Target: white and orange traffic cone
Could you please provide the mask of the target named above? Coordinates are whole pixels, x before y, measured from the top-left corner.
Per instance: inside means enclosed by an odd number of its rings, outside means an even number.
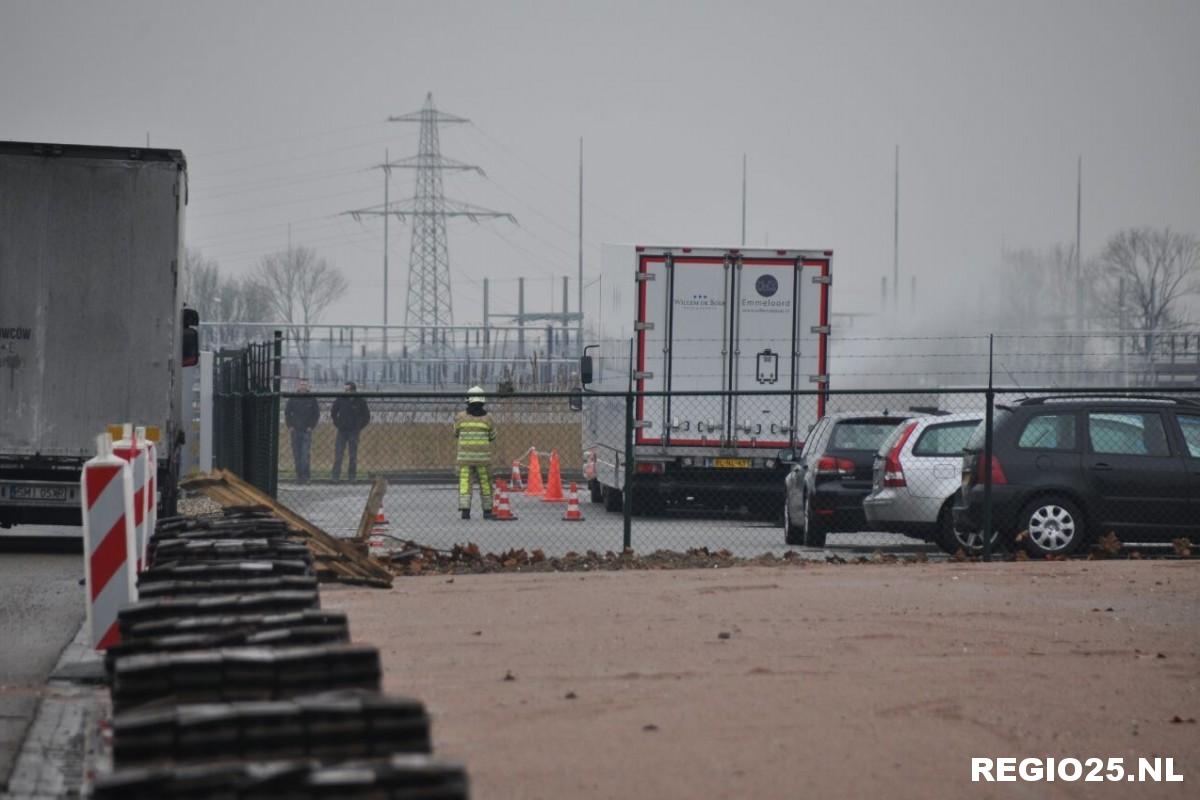
[[[509,484],[515,489],[524,489],[524,483],[521,476],[519,460],[514,459],[512,462],[511,476]]]
[[[542,499],[543,502],[561,502],[565,500],[563,489],[558,456],[556,450],[552,451],[546,486]]]
[[[491,520],[509,521],[518,519],[512,511],[509,502],[507,486],[503,480],[497,480],[495,483],[495,492],[493,508],[491,516]]]
[[[389,524],[381,506],[376,515],[368,540],[368,554],[375,558],[382,558],[386,556],[388,550],[385,538],[389,529]]]
[[[571,482],[567,499],[567,506],[563,517],[563,521],[583,521],[584,519],[580,509],[576,484]]]

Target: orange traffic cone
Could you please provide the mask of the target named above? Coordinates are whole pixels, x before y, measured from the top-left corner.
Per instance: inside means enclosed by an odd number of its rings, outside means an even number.
[[[514,459],[512,462],[512,468],[510,481],[510,485],[515,489],[524,489],[524,483],[521,476],[520,468],[520,464],[518,460]]]
[[[377,512],[374,522],[374,527],[378,528],[381,527],[387,527],[389,524],[384,511],[382,507]]]
[[[528,471],[528,479],[524,493],[525,496],[541,496],[545,491],[541,475],[540,466],[537,451],[534,449],[530,451],[530,461]]]
[[[491,519],[495,520],[504,521],[517,520],[516,516],[511,510],[508,497],[507,486],[503,480],[497,480],[495,483],[495,495]]]
[[[584,519],[580,509],[576,484],[572,482],[569,490],[566,510],[563,519],[565,521],[583,521]]]
[[[565,499],[560,472],[559,461],[556,449],[551,454],[551,458],[546,487],[542,500],[544,502],[561,502]]]

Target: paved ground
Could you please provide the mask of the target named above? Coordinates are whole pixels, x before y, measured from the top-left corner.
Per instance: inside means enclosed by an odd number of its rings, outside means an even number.
[[[623,543],[623,515],[605,512],[602,505],[590,503],[586,491],[579,494],[584,522],[562,522],[564,505],[518,495],[509,495],[517,521],[502,523],[482,520],[476,495],[472,520],[464,521],[457,514],[457,486],[450,484],[404,484],[390,483],[384,505],[393,535],[441,548],[472,541],[487,551],[497,552],[513,548],[541,549],[549,556],[560,556],[569,551],[621,551]],[[707,511],[675,511],[662,516],[633,518],[632,545],[640,554],[660,549],[683,550],[694,548],[727,549],[740,557],[795,549],[820,560],[824,552],[786,547],[781,526],[738,515]],[[279,500],[336,536],[353,536],[371,485],[361,482],[353,484],[316,483],[305,485],[280,483]],[[899,535],[870,532],[855,534],[831,534],[828,539],[828,549],[941,552],[934,547]]]
[[[47,678],[63,649],[78,631],[85,614],[83,587],[78,584],[84,572],[80,554],[12,553],[4,540],[8,534],[0,534],[0,790],[7,783],[13,760],[44,691]],[[78,529],[45,529],[23,527],[15,530],[26,536],[41,532],[57,536],[78,536]]]
[[[798,797],[1194,797],[1200,770],[1200,600],[1200,562],[1153,561],[807,566],[664,572],[427,577],[400,579],[392,590],[323,589],[323,605],[348,611],[354,639],[381,647],[387,690],[422,698],[432,710],[437,753],[467,762],[478,798],[625,797],[687,798]],[[1011,786],[970,784],[970,758],[985,756],[1124,757],[1173,757],[1185,783],[1124,785],[1062,782]]]

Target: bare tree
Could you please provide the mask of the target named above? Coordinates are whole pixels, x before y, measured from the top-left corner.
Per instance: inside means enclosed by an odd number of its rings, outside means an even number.
[[[202,322],[218,319],[220,271],[219,266],[215,260],[205,257],[198,248],[188,247],[185,251],[183,268],[181,272],[182,296],[184,303],[199,312]]]
[[[277,318],[293,325],[288,330],[288,335],[294,343],[307,372],[310,339],[305,326],[316,324],[330,305],[345,294],[348,284],[343,274],[313,249],[301,246],[265,256],[258,265],[256,278]]]
[[[184,267],[181,278],[183,300],[188,306],[197,310],[203,323],[224,323],[220,336],[216,341],[222,345],[240,344],[262,333],[252,328],[231,326],[227,323],[271,322],[276,316],[264,287],[250,277],[224,277],[216,261],[203,255],[198,248],[188,248],[185,253]]]
[[[1099,305],[1103,313],[1119,327],[1135,328],[1144,332],[1142,343],[1143,353],[1153,352],[1155,333],[1177,329],[1187,322],[1181,303],[1187,297],[1200,291],[1200,240],[1193,236],[1174,232],[1168,228],[1158,229],[1144,227],[1122,230],[1109,239],[1099,259],[1101,281],[1096,289]]]

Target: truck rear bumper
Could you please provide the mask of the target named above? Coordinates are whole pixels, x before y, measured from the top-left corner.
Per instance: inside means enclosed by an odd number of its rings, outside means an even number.
[[[785,489],[784,483],[785,471],[703,469],[705,470],[683,470],[658,474],[639,474],[634,476],[634,486],[639,489],[653,489],[665,494],[694,496],[702,501],[709,493],[751,495],[756,494],[782,496]]]

